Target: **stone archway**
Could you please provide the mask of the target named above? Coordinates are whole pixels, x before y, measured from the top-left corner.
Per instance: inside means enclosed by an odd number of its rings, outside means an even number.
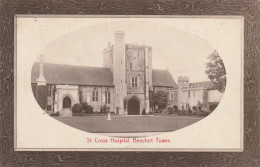
[[[72,102],[70,97],[66,96],[63,100],[63,109],[67,108],[71,108],[72,107],[71,104]]]
[[[128,115],[140,115],[140,103],[136,98],[132,98],[128,100],[127,109]]]

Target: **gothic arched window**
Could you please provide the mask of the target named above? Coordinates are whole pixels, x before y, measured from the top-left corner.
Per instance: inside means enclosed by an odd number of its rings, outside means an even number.
[[[110,92],[111,91],[107,90],[105,92],[105,102],[106,104],[110,104]]]
[[[97,102],[98,100],[98,92],[96,88],[95,88],[92,93],[92,100],[93,102]]]

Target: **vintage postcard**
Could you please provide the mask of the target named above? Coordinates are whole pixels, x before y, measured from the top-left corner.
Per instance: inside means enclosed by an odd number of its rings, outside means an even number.
[[[132,16],[110,16],[16,15],[15,21],[15,151],[22,151],[222,151],[243,151],[243,28],[244,24],[243,17],[237,16]]]

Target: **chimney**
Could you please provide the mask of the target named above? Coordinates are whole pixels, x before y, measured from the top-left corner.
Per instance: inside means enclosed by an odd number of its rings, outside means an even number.
[[[125,63],[125,46],[124,37],[125,33],[122,31],[115,31],[114,33],[115,37],[114,48],[114,83],[119,82],[119,80],[123,80],[121,81],[125,82],[124,75],[125,77],[125,68],[123,68]]]
[[[45,110],[47,105],[47,88],[46,81],[43,74],[43,55],[40,55],[40,59],[39,72],[39,76],[37,80],[36,95],[36,99],[38,103],[43,110]]]
[[[39,70],[39,76],[37,80],[37,85],[46,85],[46,81],[43,74],[43,59],[44,59],[43,55],[40,55],[40,59]]]
[[[115,101],[114,103],[116,108],[118,108],[118,110],[117,112],[121,115],[123,115],[125,111],[124,110],[124,106],[123,99],[125,98],[126,94],[125,67],[125,46],[124,37],[125,33],[122,31],[118,31],[114,32],[115,37],[114,46],[114,76],[115,94],[116,96]]]
[[[123,46],[123,48],[125,44],[124,43],[124,38],[125,32],[121,31],[116,31],[114,32],[115,38],[115,47],[117,47],[118,48]]]

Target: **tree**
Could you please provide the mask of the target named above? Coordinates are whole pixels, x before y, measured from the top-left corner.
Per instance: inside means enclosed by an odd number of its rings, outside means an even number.
[[[221,58],[218,54],[217,51],[215,51],[209,55],[208,58],[208,62],[206,64],[206,69],[205,73],[207,74],[209,79],[213,82],[215,88],[221,92],[224,92],[226,87],[226,71],[224,65],[224,64]]]
[[[167,93],[164,91],[160,90],[156,92],[151,91],[150,94],[150,106],[152,107],[156,107],[154,106],[158,105],[159,109],[165,109],[167,105]]]

